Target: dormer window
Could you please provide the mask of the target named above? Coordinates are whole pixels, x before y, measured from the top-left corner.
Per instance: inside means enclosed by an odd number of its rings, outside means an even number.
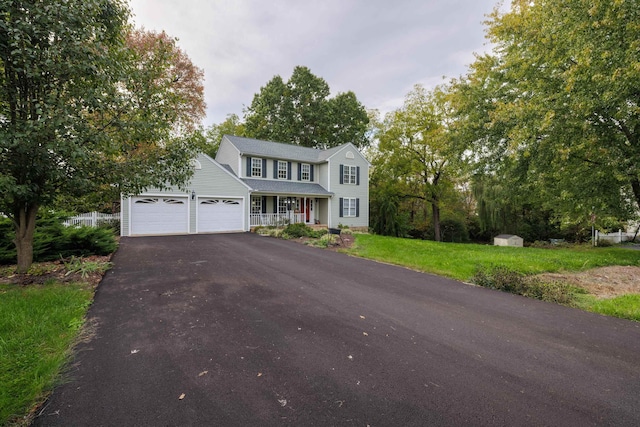
[[[263,168],[263,163],[261,158],[252,158],[251,161],[251,176],[254,177],[262,177],[263,175],[262,166]]]

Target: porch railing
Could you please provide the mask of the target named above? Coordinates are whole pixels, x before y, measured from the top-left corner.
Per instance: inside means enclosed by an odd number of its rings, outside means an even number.
[[[250,214],[250,226],[254,227],[259,226],[285,226],[289,224],[300,223],[304,222],[305,217],[305,213],[282,213]]]

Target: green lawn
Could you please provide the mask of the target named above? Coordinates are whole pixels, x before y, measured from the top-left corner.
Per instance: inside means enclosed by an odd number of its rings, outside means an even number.
[[[499,247],[487,245],[446,243],[361,234],[357,234],[354,247],[349,252],[355,255],[395,264],[464,281],[469,281],[478,267],[488,267],[502,265],[527,275],[546,272],[575,271],[610,265],[625,265],[640,266],[640,251],[616,247],[600,248],[584,247],[552,249]]]
[[[51,282],[44,285],[31,285],[24,287],[16,285],[0,285],[0,425],[16,424],[21,425],[25,423],[25,418],[35,403],[40,402],[60,379],[60,374],[71,353],[72,347],[83,324],[84,317],[93,297],[93,291],[88,285],[74,284],[58,284]]]
[[[497,266],[505,267],[509,270],[527,275],[531,275],[546,272],[563,272],[579,271],[610,265],[640,266],[640,251],[616,247],[601,248],[581,247],[551,249],[498,247],[486,245],[444,243],[361,234],[358,234],[350,253],[357,256],[386,262],[463,281],[469,282],[479,268],[488,271]],[[562,299],[564,304],[605,315],[640,321],[640,295],[626,295],[609,299],[599,299],[593,295],[570,292],[570,286]],[[547,284],[551,290],[558,288],[557,284]]]
[[[591,295],[578,295],[573,305],[578,308],[589,311],[609,316],[633,320],[640,322],[640,294],[629,294],[613,298],[607,299],[599,299]]]

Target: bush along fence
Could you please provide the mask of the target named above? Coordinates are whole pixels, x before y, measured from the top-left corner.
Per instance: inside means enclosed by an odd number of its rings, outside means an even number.
[[[94,227],[120,219],[120,213],[112,214],[107,214],[95,212],[90,212],[77,215],[69,218],[63,222],[64,225],[69,226],[85,226]]]

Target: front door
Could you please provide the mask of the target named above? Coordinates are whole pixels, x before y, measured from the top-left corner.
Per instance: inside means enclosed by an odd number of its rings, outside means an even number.
[[[313,202],[311,198],[306,198],[305,212],[306,218],[306,222],[309,223],[311,222],[311,213],[313,209]]]

